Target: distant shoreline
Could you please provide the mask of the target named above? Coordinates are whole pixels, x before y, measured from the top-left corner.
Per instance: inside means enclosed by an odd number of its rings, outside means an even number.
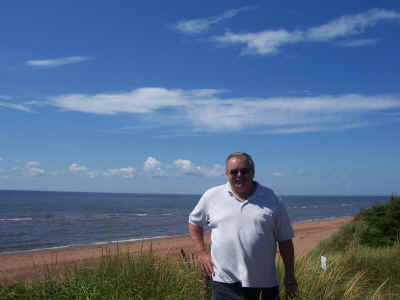
[[[101,194],[113,194],[130,195],[128,194],[137,195],[164,195],[197,196],[201,197],[203,192],[195,193],[166,193],[158,192],[160,193],[140,192],[112,192],[78,191],[51,190],[32,190],[26,189],[28,190],[12,189],[0,189],[0,192],[33,192],[66,193]],[[280,197],[340,197],[389,197],[394,193],[386,195],[374,194],[313,194],[276,194]]]
[[[62,272],[66,266],[84,264],[90,262],[94,262],[105,254],[126,253],[126,252],[137,253],[151,249],[156,254],[178,254],[182,248],[187,253],[193,253],[192,243],[189,236],[185,235],[178,236],[157,238],[127,242],[109,243],[93,245],[72,246],[54,249],[47,249],[31,251],[24,251],[16,253],[6,253],[0,254],[0,282],[11,282],[22,279],[30,280],[39,278],[48,270],[55,272]],[[344,224],[350,221],[353,217],[341,217],[299,222],[293,224],[295,232],[294,244],[296,257],[299,257],[305,254],[317,245],[321,240],[325,239],[339,227]],[[209,241],[209,234],[206,234],[206,240]]]

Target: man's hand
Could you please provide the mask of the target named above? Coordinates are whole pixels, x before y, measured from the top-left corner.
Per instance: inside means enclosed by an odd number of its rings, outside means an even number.
[[[288,299],[288,297],[293,298],[295,298],[297,293],[298,285],[296,279],[293,277],[286,277],[284,278],[284,282],[286,293],[286,299]]]
[[[210,276],[213,274],[214,270],[214,266],[212,261],[210,252],[206,250],[206,246],[204,242],[203,229],[202,227],[191,224],[189,224],[189,232],[192,239],[194,243],[195,249],[195,251],[197,254],[199,262],[203,271],[206,275]]]
[[[198,253],[198,259],[200,264],[203,271],[207,276],[211,276],[213,274],[214,270],[214,265],[212,261],[210,253],[206,251],[202,251]]]
[[[293,244],[291,239],[287,240],[278,242],[280,254],[283,260],[285,268],[285,272],[284,283],[286,291],[286,297],[288,300],[288,297],[293,298],[296,296],[297,288],[297,282],[295,278],[294,271],[294,249]]]

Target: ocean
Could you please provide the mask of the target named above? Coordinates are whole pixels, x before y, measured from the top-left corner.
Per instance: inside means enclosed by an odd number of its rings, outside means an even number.
[[[4,253],[105,243],[130,241],[188,234],[187,225],[188,215],[199,199],[201,195],[163,194],[133,194],[32,191],[0,191],[0,253]],[[386,203],[390,196],[279,196],[288,208],[288,212],[293,222],[349,216],[356,214],[362,209],[368,208],[376,204]]]

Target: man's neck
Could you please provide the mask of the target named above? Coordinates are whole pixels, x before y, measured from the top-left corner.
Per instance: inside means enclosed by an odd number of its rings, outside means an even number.
[[[234,193],[241,201],[245,201],[253,195],[256,189],[257,185],[255,182],[253,182],[251,190],[244,192],[241,193],[236,191],[232,189],[232,190]]]

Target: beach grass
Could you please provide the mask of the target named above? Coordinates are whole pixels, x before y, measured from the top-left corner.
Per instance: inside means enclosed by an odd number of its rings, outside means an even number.
[[[205,279],[197,262],[193,257],[188,258],[179,257],[175,254],[158,256],[149,249],[138,254],[123,253],[111,254],[105,252],[99,262],[80,266],[70,267],[61,274],[53,273],[49,269],[44,279],[30,283],[24,282],[15,283],[10,285],[0,286],[0,299],[133,299],[143,300],[160,299],[206,299],[209,292],[206,287]]]
[[[52,272],[50,267],[45,278],[31,282],[21,282],[0,286],[0,299],[116,299],[167,300],[171,299],[194,300],[210,300],[210,288],[195,257],[186,253],[177,254],[155,255],[151,249],[137,253],[104,253],[96,263],[72,266],[61,272]],[[367,299],[384,300],[400,299],[400,243],[397,229],[390,231],[396,238],[386,236],[384,246],[376,245],[376,241],[381,239],[375,226],[397,226],[395,221],[386,219],[392,217],[397,219],[400,198],[392,198],[389,204],[390,209],[373,208],[368,213],[363,212],[351,222],[344,225],[328,239],[322,242],[307,255],[297,259],[295,268],[299,286],[298,300],[357,299]],[[279,277],[282,283],[283,273],[283,265],[278,256],[277,261]],[[383,210],[387,212],[384,223],[371,212],[372,210],[381,215]],[[327,260],[326,269],[321,268],[321,256],[325,256]],[[281,295],[284,300],[284,289],[281,289]],[[365,232],[373,233],[366,238]],[[385,244],[389,239],[392,244]],[[367,222],[365,216],[370,216]],[[380,231],[382,235],[387,233]]]
[[[400,299],[400,242],[399,238],[400,230],[400,198],[392,197],[386,205],[376,205],[367,210],[363,211],[351,222],[344,225],[334,234],[330,238],[323,241],[307,255],[297,260],[295,269],[299,285],[299,298],[304,299],[377,299]],[[327,257],[326,270],[321,267],[321,256]],[[278,263],[280,277],[283,277],[282,264]]]
[[[352,223],[344,225],[338,233],[327,241],[322,243],[309,254],[297,260],[295,269],[299,285],[299,295],[301,299],[389,299],[400,299],[400,243],[396,243],[392,246],[376,248],[360,245],[359,243],[349,240],[346,245],[343,244],[342,233],[348,233],[354,231],[355,224]],[[326,269],[323,269],[321,265],[321,256],[325,256],[327,260]],[[282,278],[282,264],[277,264]]]

